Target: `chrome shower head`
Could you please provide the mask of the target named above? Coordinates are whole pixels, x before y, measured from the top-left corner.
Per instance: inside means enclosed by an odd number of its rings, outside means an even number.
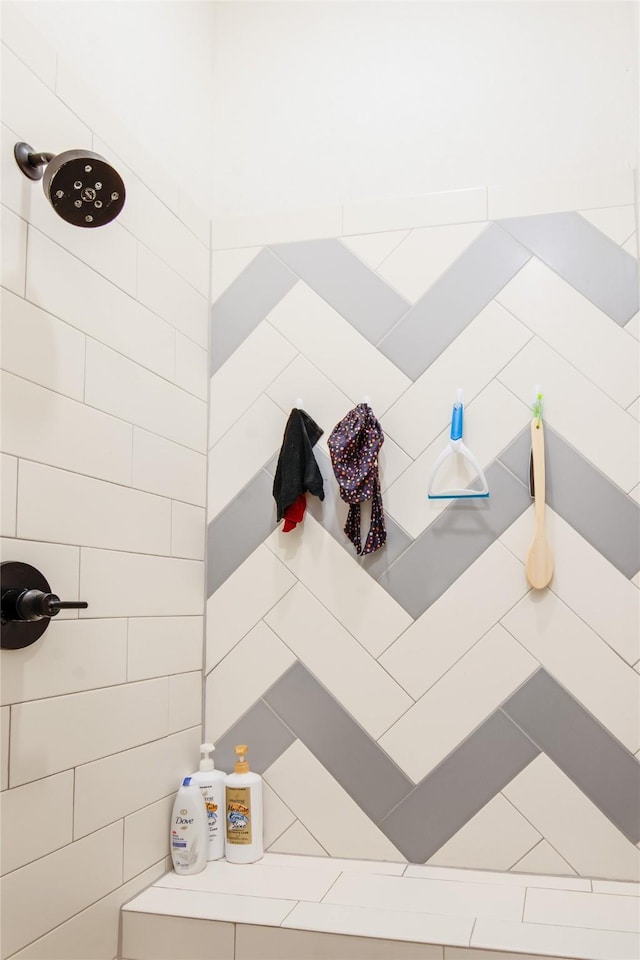
[[[73,225],[90,228],[104,225],[116,218],[123,208],[126,196],[124,184],[119,174],[103,157],[90,151],[71,150],[55,155],[48,153],[36,153],[30,145],[23,142],[15,145],[14,150],[15,159],[23,173],[32,180],[43,180],[44,193],[58,215]]]

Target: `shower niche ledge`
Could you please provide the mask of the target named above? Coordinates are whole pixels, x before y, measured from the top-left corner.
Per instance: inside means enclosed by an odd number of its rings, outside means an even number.
[[[234,865],[221,861],[209,863],[203,873],[186,878],[170,872],[122,908],[122,960],[288,960],[507,960],[541,958],[584,960],[634,960],[640,956],[640,884],[573,877],[515,874],[380,862],[267,853],[261,861],[250,865]]]

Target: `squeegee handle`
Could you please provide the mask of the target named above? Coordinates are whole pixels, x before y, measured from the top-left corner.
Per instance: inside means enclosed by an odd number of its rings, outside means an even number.
[[[463,435],[463,404],[456,402],[453,407],[452,414],[450,438],[452,441],[461,440]]]

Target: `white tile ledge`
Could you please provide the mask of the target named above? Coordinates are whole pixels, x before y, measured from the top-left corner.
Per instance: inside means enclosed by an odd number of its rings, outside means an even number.
[[[579,878],[507,873],[357,860],[345,860],[268,853],[254,865],[236,866],[223,861],[209,864],[204,872],[191,877],[179,877],[170,872],[122,908],[125,925],[128,912],[193,919],[279,927],[295,930],[456,947],[482,948],[496,951],[496,960],[504,953],[577,960],[626,960],[640,955],[640,930],[629,930],[629,897],[639,898],[639,885]],[[536,914],[536,922],[514,920],[512,913],[515,888],[520,888],[523,900],[529,888],[551,905],[549,918]],[[586,928],[581,920],[592,912],[585,908],[585,898],[593,898],[593,916],[600,918],[603,929]],[[424,891],[424,910],[417,908],[416,892]],[[440,912],[433,910],[434,897]],[[628,918],[617,927],[621,916]]]

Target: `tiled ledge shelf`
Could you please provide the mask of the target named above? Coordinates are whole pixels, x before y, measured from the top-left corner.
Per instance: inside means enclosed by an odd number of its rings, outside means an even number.
[[[640,956],[640,884],[608,881],[466,870],[404,864],[267,854],[258,864],[237,867],[222,861],[209,864],[204,872],[188,878],[169,873],[122,908],[122,959],[127,960],[345,960],[527,960],[540,957],[585,960],[637,960]]]

